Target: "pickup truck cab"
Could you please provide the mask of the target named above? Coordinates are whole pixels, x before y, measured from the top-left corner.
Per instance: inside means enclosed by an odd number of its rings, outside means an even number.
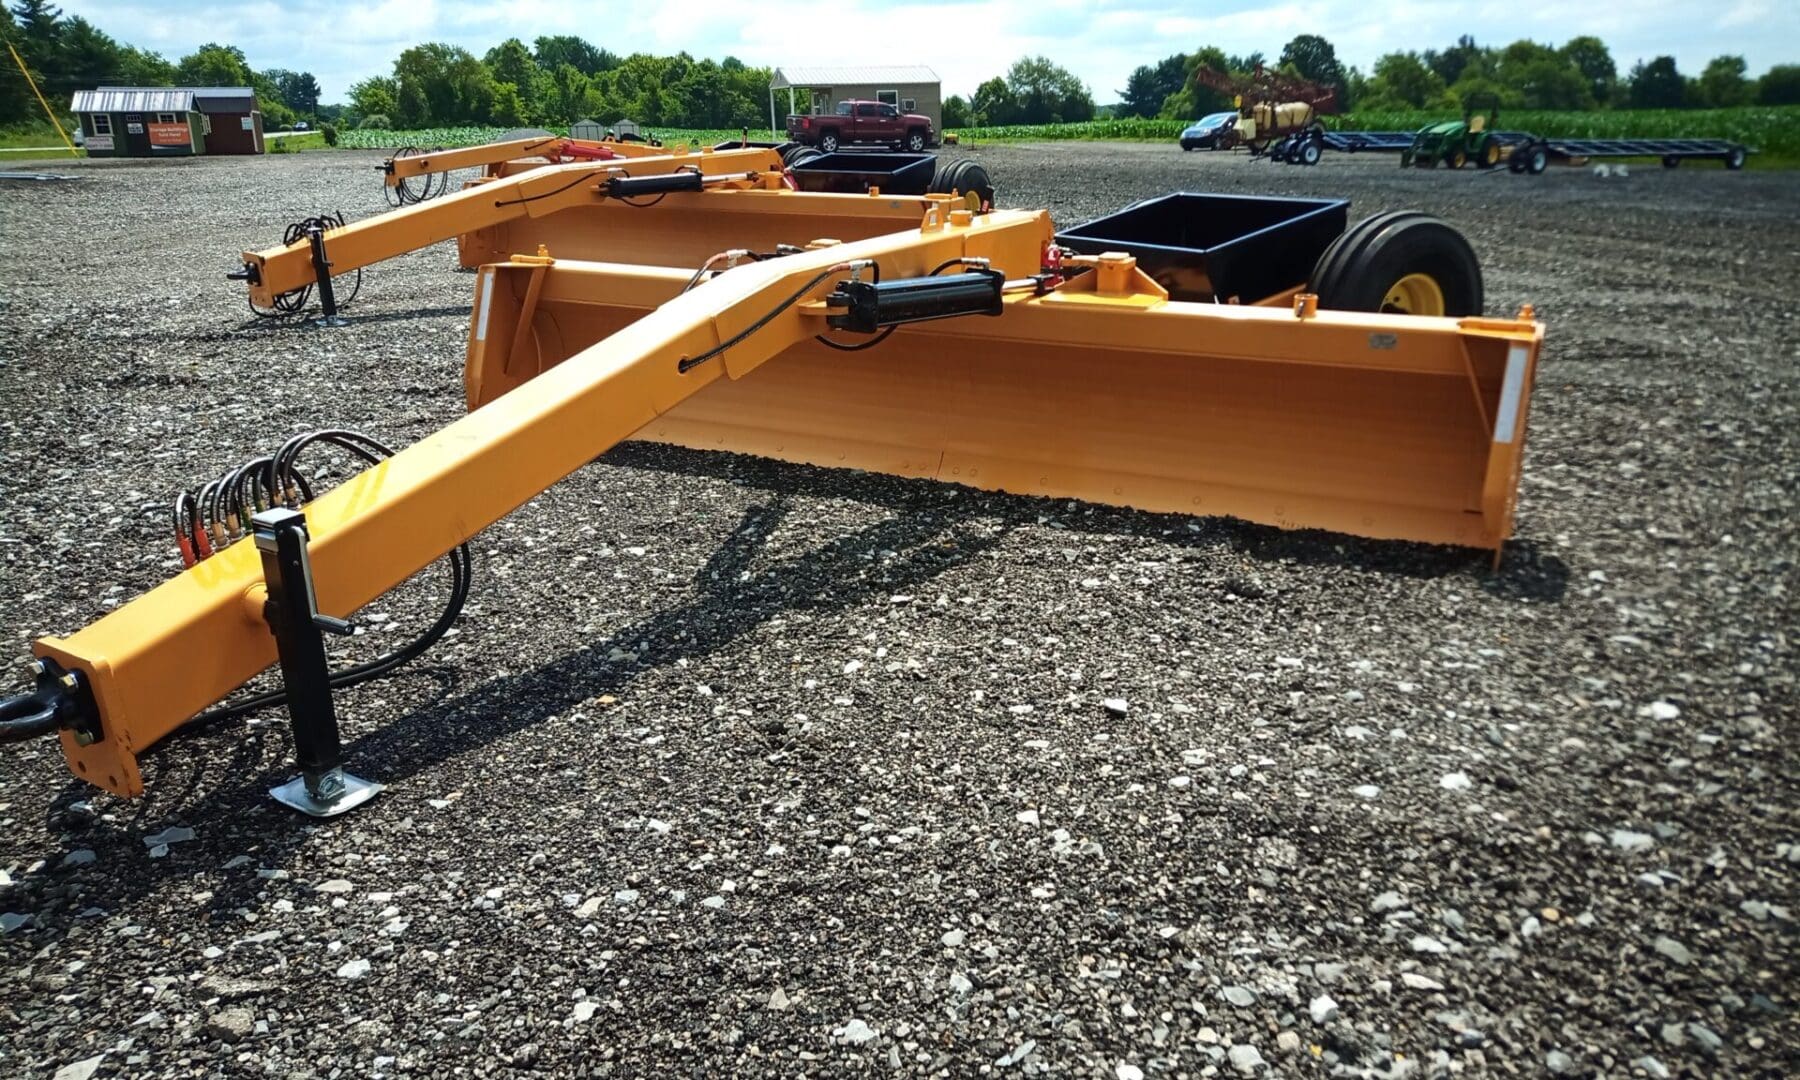
[[[919,152],[936,143],[935,131],[929,118],[920,114],[902,113],[894,106],[883,102],[851,100],[837,103],[834,113],[827,115],[790,115],[787,120],[787,132],[792,141],[815,146],[828,154],[852,143],[883,144],[906,151]]]

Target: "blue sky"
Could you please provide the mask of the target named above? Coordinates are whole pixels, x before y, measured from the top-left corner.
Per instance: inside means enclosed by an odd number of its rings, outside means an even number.
[[[393,58],[408,45],[431,40],[454,42],[478,54],[507,37],[571,32],[618,53],[687,51],[696,57],[734,55],[750,64],[923,63],[938,71],[947,93],[967,93],[1020,56],[1041,53],[1076,72],[1102,103],[1114,101],[1134,66],[1211,43],[1231,53],[1276,52],[1298,33],[1321,33],[1333,42],[1342,61],[1367,69],[1376,56],[1392,50],[1443,47],[1465,32],[1485,44],[1503,44],[1523,36],[1557,45],[1583,33],[1602,37],[1623,74],[1635,60],[1669,52],[1689,75],[1720,53],[1745,55],[1753,76],[1778,63],[1800,62],[1800,3],[1795,0],[1618,0],[1584,4],[1561,0],[1277,0],[1199,4],[1189,0],[911,0],[749,0],[741,4],[694,0],[598,4],[548,0],[365,0],[358,2],[279,0],[62,0],[65,14],[84,16],[118,39],[177,58],[207,40],[237,44],[255,67],[312,71],[329,101],[340,100],[352,81],[390,72]]]

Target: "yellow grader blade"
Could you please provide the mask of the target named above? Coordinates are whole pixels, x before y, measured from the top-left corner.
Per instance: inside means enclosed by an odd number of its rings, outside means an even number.
[[[1012,300],[1003,319],[966,319],[904,327],[875,349],[846,354],[809,339],[789,348],[749,378],[719,382],[648,424],[636,438],[808,463],[944,480],[1019,494],[1069,497],[1154,511],[1233,516],[1286,528],[1321,528],[1364,536],[1497,549],[1510,533],[1526,402],[1542,331],[1533,321],[1417,318],[1172,302],[1140,275],[1121,291],[1102,290],[1094,273],[1047,297]],[[678,293],[692,274],[643,266],[528,260],[486,268],[481,276],[466,379],[470,408],[477,408],[620,330]]]
[[[602,202],[591,173],[561,165],[510,181],[523,205],[465,205],[488,225],[564,205],[617,222],[614,262],[564,262],[543,254],[485,266],[477,278],[465,374],[471,414],[305,503],[254,515],[255,543],[226,539],[182,574],[69,636],[36,641],[38,688],[0,703],[0,735],[57,731],[76,775],[125,797],[142,792],[137,756],[280,657],[288,693],[308,812],[331,813],[339,747],[320,634],[618,442],[632,437],[964,483],[975,487],[1498,550],[1511,530],[1530,392],[1543,330],[1533,319],[1448,318],[1321,311],[1312,293],[1294,295],[1288,307],[1177,302],[1127,254],[1078,256],[1076,268],[1044,269],[1058,249],[1047,213],[1003,210],[977,217],[947,194],[900,200],[785,194],[745,177],[735,190],[698,191],[663,158]],[[658,190],[693,213],[664,215],[614,203]],[[370,256],[396,237],[349,228],[343,247]],[[419,235],[435,235],[449,220],[423,206],[400,220]],[[789,242],[737,266],[737,247]],[[262,263],[276,281],[293,256],[277,249]],[[694,255],[718,243],[723,262]]]

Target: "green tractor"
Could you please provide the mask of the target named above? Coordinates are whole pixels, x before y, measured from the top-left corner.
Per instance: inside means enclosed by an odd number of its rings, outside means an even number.
[[[1431,168],[1441,161],[1449,168],[1460,169],[1472,160],[1482,169],[1493,168],[1505,159],[1506,154],[1494,131],[1498,118],[1498,101],[1491,95],[1474,94],[1465,103],[1463,118],[1427,126],[1417,132],[1411,145],[1401,154],[1401,166]]]

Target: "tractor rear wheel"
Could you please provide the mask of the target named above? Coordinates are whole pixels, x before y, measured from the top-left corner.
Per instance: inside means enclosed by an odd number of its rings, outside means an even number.
[[[1414,210],[1376,214],[1343,233],[1320,257],[1306,289],[1318,296],[1321,309],[1457,317],[1482,314],[1484,295],[1480,264],[1464,236],[1443,221]]]

